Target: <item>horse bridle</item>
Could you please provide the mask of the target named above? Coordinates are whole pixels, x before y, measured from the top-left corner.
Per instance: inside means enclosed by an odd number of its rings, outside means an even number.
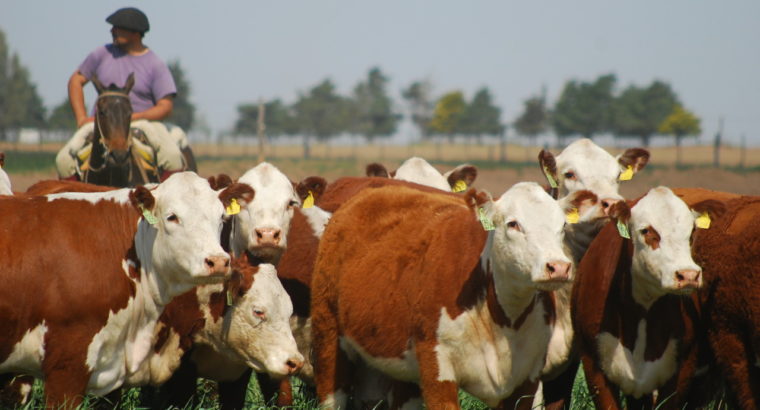
[[[98,140],[105,148],[104,157],[107,157],[110,151],[110,147],[105,143],[105,139],[103,135],[100,118],[96,111],[95,119],[96,127],[99,134],[98,136]],[[116,91],[104,91],[97,96],[96,103],[102,98],[105,97],[117,97],[130,99],[129,98],[128,94],[122,92]],[[97,169],[92,168],[89,170],[96,172],[102,171],[106,166],[105,160],[102,165]]]

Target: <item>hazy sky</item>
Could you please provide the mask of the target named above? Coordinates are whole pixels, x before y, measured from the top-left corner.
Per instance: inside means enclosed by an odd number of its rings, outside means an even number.
[[[151,27],[144,42],[166,61],[179,59],[192,85],[191,99],[215,132],[230,129],[237,117],[237,104],[279,97],[290,103],[300,94],[328,77],[346,94],[376,65],[390,78],[390,91],[400,104],[399,90],[420,79],[430,79],[437,95],[459,88],[469,99],[478,88],[487,85],[502,108],[504,122],[511,122],[522,109],[522,102],[546,85],[550,104],[554,103],[567,79],[592,80],[602,73],[616,73],[619,90],[633,83],[644,87],[656,78],[670,83],[685,105],[703,119],[703,138],[714,136],[721,116],[725,118],[725,137],[737,142],[743,133],[755,145],[760,143],[760,1],[647,0],[499,1],[420,1],[410,0],[356,1],[289,0],[271,1],[201,1],[175,0],[118,2],[99,0],[4,0],[0,14],[0,28],[5,32],[10,49],[19,54],[49,109],[65,99],[68,78],[91,50],[110,41],[110,26],[103,19],[122,6],[137,6],[149,16]],[[95,91],[88,85],[88,107]]]

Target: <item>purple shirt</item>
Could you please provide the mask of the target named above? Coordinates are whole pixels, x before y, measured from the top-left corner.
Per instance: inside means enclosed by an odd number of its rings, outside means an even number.
[[[89,54],[77,70],[89,80],[96,74],[100,82],[107,88],[111,83],[123,88],[130,73],[135,73],[135,83],[130,93],[130,100],[134,112],[142,112],[154,106],[158,100],[172,94],[176,94],[176,86],[168,66],[151,50],[139,56],[129,55],[112,44],[108,44],[103,47],[99,47]]]

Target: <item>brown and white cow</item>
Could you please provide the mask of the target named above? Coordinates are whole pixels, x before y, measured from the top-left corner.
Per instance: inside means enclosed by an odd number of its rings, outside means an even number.
[[[0,151],[0,195],[13,195],[12,187],[10,179],[4,168],[5,168],[5,153]]]
[[[0,310],[4,319],[0,325],[0,373],[22,373],[42,378],[46,384],[47,404],[77,405],[85,393],[103,395],[130,381],[144,367],[152,345],[153,330],[163,309],[173,298],[199,284],[221,282],[229,272],[229,256],[221,247],[218,240],[226,207],[234,198],[242,206],[251,201],[254,193],[250,187],[236,184],[220,192],[213,191],[207,181],[192,173],[177,173],[151,191],[141,186],[129,192],[129,203],[112,199],[75,200],[40,197],[9,197],[0,199],[0,208],[2,215],[14,215],[4,220],[5,235],[0,236],[0,248],[8,250],[1,255],[0,279],[4,284],[0,289]]]
[[[618,403],[618,390],[626,396],[629,408],[650,408],[654,405],[653,394],[657,396],[658,405],[663,408],[681,408],[688,403],[689,386],[696,371],[701,327],[696,290],[702,286],[702,271],[692,258],[690,245],[696,227],[704,227],[697,218],[704,213],[714,217],[722,212],[722,203],[710,200],[697,203],[691,209],[668,188],[659,187],[651,190],[631,208],[623,201],[612,205],[608,213],[614,221],[605,226],[590,246],[579,266],[576,281],[573,286],[571,309],[587,383],[597,407],[607,409],[623,407]]]
[[[760,409],[760,301],[757,268],[760,263],[760,227],[756,222],[760,216],[760,196],[742,196],[731,193],[681,188],[673,191],[689,204],[709,199],[723,201],[726,206],[726,214],[712,222],[710,228],[699,232],[692,244],[694,259],[703,268],[704,284],[699,294],[707,337],[713,358],[712,362],[721,376],[715,379],[724,380],[735,404],[742,409]]]
[[[363,190],[334,213],[321,240],[312,283],[312,324],[318,397],[324,406],[343,407],[351,388],[350,363],[359,360],[397,380],[420,384],[427,405],[458,408],[457,386],[494,406],[510,397],[509,409],[522,395],[534,393],[544,361],[554,313],[551,291],[572,278],[571,262],[562,248],[562,230],[566,217],[556,202],[536,183],[519,183],[494,202],[473,190],[465,196],[467,206],[461,197],[430,194],[407,188],[387,187]],[[495,226],[491,239],[474,215],[478,213]],[[519,406],[530,406],[530,400],[521,400]]]
[[[380,177],[397,179],[432,187],[445,191],[452,190],[456,192],[462,192],[472,185],[477,176],[477,167],[467,164],[463,164],[443,174],[442,174],[424,159],[419,157],[411,157],[402,163],[397,170],[389,172],[383,164],[373,163],[366,166],[366,175],[369,177]]]
[[[539,155],[539,164],[556,193],[562,207],[569,211],[565,234],[565,244],[569,248],[575,264],[579,263],[591,242],[608,220],[609,207],[623,199],[619,192],[620,182],[631,178],[648,164],[649,152],[640,148],[632,148],[615,157],[589,139],[580,139],[571,143],[556,157],[543,149]],[[570,295],[573,284],[569,284],[556,292],[557,317],[548,353],[546,366],[542,374],[542,395],[547,408],[558,409],[568,406],[578,364],[577,354],[573,345],[573,332],[570,313]],[[584,190],[594,195],[577,195]]]

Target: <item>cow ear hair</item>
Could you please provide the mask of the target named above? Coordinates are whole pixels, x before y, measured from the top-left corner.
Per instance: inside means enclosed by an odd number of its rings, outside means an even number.
[[[155,198],[150,191],[145,186],[139,185],[129,192],[129,199],[131,204],[141,213],[145,210],[152,211],[155,205]]]
[[[324,192],[327,186],[327,182],[324,178],[317,176],[311,176],[302,180],[295,185],[295,189],[298,196],[303,202],[309,195],[311,193],[314,199],[314,200],[318,200]]]
[[[614,221],[619,221],[626,224],[629,222],[631,215],[631,210],[629,204],[625,201],[620,201],[611,205],[609,212],[609,217]]]
[[[447,181],[453,189],[459,181],[464,181],[468,188],[471,186],[477,177],[478,172],[477,167],[468,164],[464,164],[457,167],[448,174]]]
[[[243,183],[233,183],[219,193],[219,198],[226,209],[229,206],[234,198],[242,208],[244,207],[252,202],[255,195],[255,191],[250,185]]]
[[[379,163],[371,163],[366,166],[365,172],[366,176],[371,177],[379,177],[388,178],[390,177],[386,167]]]
[[[648,150],[641,148],[629,148],[617,157],[618,162],[620,165],[622,170],[626,170],[630,166],[635,174],[644,168],[648,163],[650,156],[650,154]]]
[[[558,173],[555,156],[547,150],[542,149],[538,155],[538,159],[542,174],[543,174],[550,186],[546,191],[556,200],[558,196],[557,180],[558,182]]]
[[[698,217],[706,212],[712,220],[713,219],[719,218],[724,215],[727,210],[726,206],[724,202],[712,199],[708,199],[699,202],[691,206],[692,211],[695,217]]]
[[[221,173],[216,176],[211,176],[207,179],[212,189],[216,191],[223,189],[231,185],[233,182],[232,178],[229,175]]]

